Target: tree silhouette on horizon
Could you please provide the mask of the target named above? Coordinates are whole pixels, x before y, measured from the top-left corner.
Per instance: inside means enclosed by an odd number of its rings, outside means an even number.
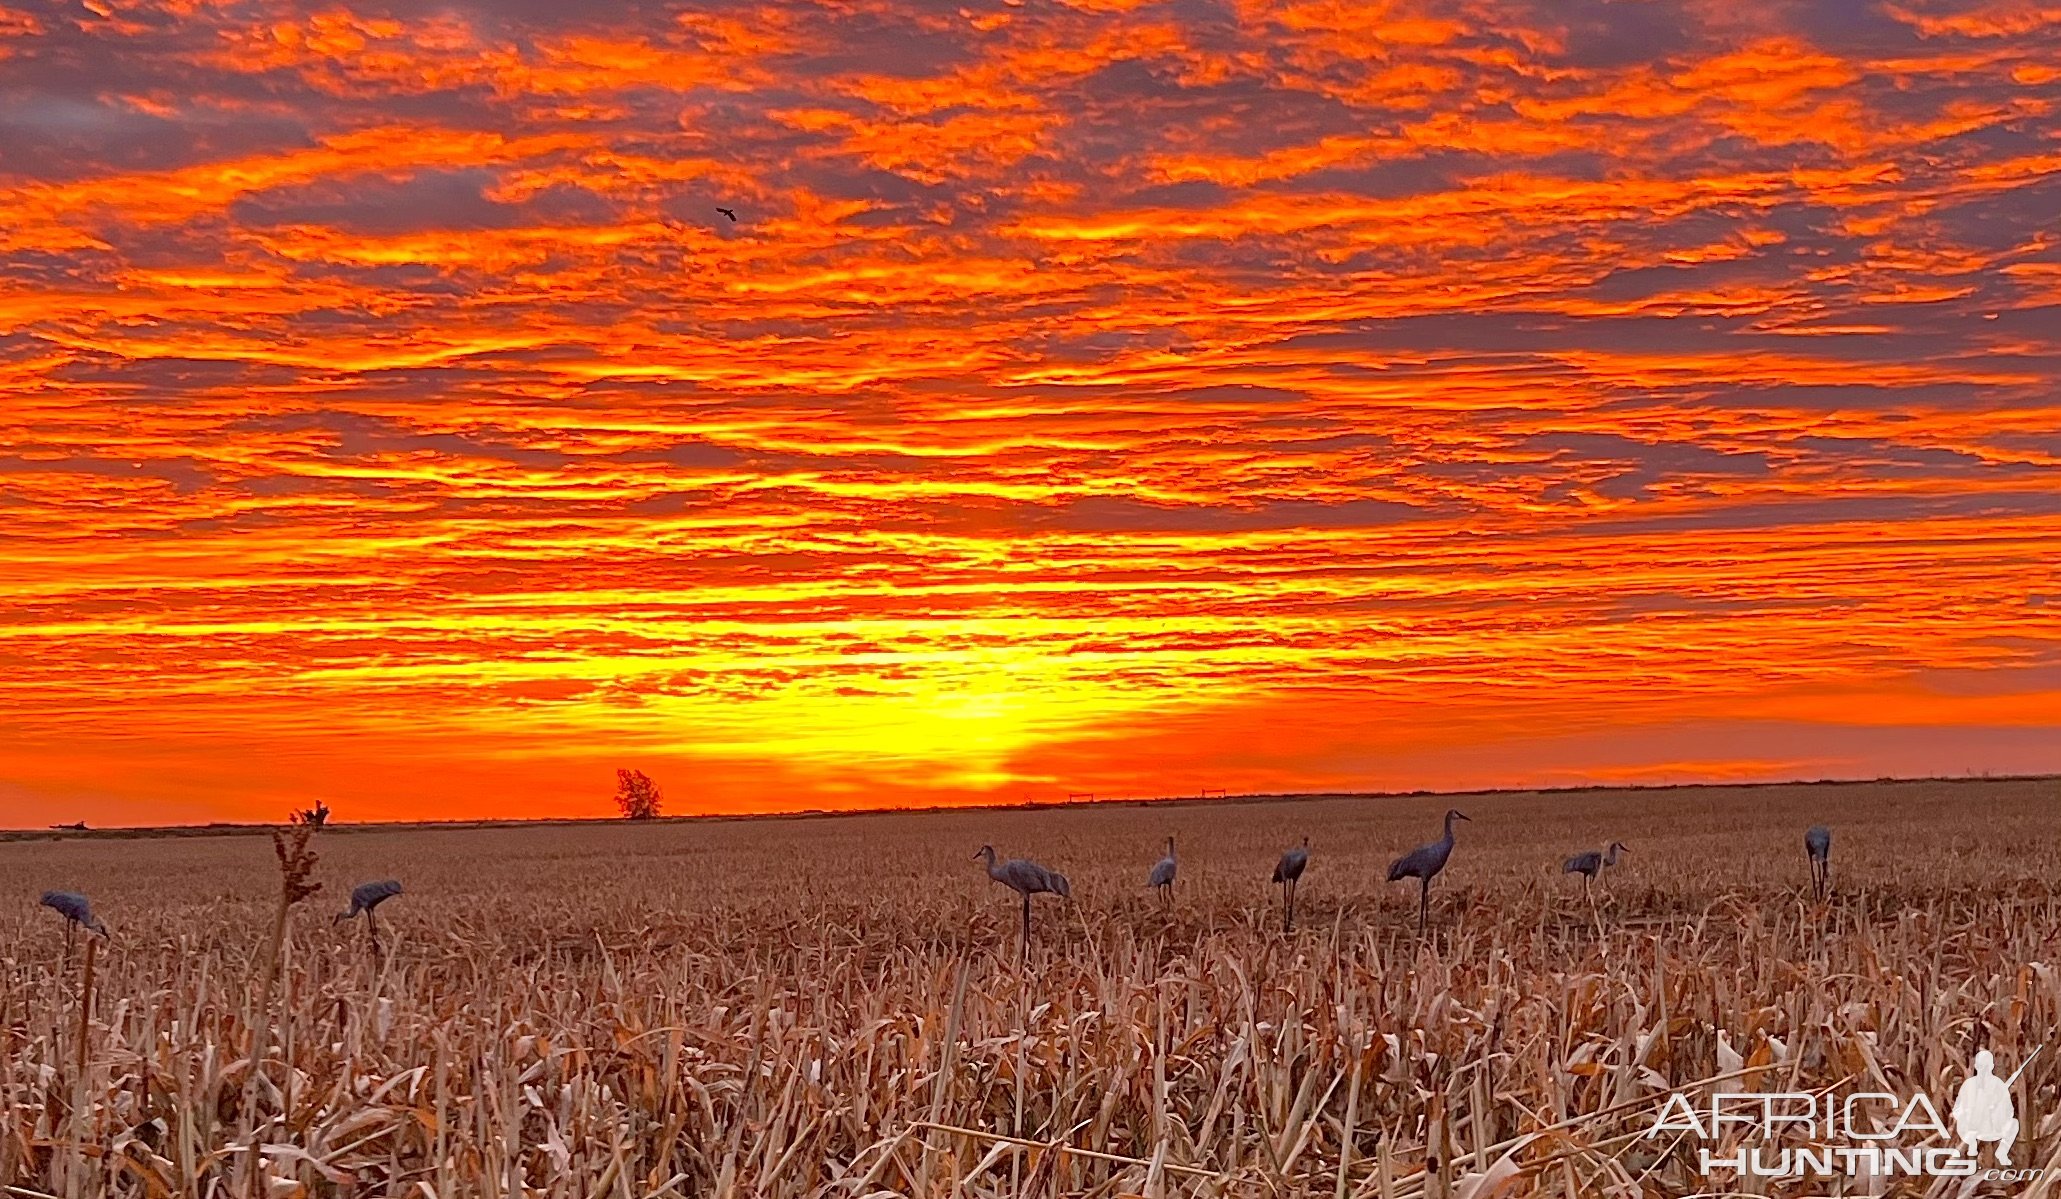
[[[614,799],[624,818],[630,820],[648,820],[660,816],[663,800],[662,790],[644,771],[633,769],[617,769],[618,785]]]

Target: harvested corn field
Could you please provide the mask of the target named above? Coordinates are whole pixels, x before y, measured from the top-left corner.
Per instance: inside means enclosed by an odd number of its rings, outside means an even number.
[[[0,842],[0,1175],[21,1195],[600,1196],[1570,1195],[2043,1193],[2048,1183],[1860,1174],[1754,1179],[1701,1172],[1699,1149],[1729,1159],[1749,1137],[1743,1126],[1707,1142],[1679,1127],[1648,1136],[1678,1089],[1698,1107],[1715,1091],[1926,1094],[1946,1113],[1977,1049],[1990,1048],[2016,1100],[2018,1166],[2061,1166],[2061,1045],[2034,1055],[2058,1027],[2055,780],[2013,780],[1258,802],[445,830],[325,829],[307,842],[314,894],[279,923],[282,862],[265,836],[125,838],[96,834]],[[1028,953],[1019,944],[1021,902],[972,859],[983,843],[1065,872],[1073,897],[1035,896]],[[1384,883],[1390,860],[1436,835],[1447,806],[1467,812],[1419,937],[1415,882]],[[1292,932],[1268,878],[1277,856],[1307,834],[1312,846]],[[1812,900],[1802,833],[1815,823],[1833,830],[1831,898]],[[356,883],[393,877],[405,888],[367,921],[335,922]],[[35,902],[52,887],[90,895],[106,942]],[[1589,888],[1562,860],[1616,839],[1631,849]],[[1172,834],[1180,867],[1167,909],[1144,884]]]

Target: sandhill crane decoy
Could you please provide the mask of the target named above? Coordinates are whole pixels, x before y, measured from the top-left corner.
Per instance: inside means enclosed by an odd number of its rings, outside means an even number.
[[[375,908],[393,897],[403,894],[402,884],[396,880],[388,879],[359,884],[351,891],[350,906],[346,911],[337,915],[334,922],[338,923],[354,918],[362,912],[368,920],[368,933],[372,940],[377,941]]]
[[[1444,833],[1441,840],[1417,847],[1396,860],[1390,867],[1388,881],[1393,882],[1408,877],[1420,878],[1420,935],[1428,923],[1428,890],[1430,882],[1445,868],[1454,845],[1454,820],[1471,820],[1457,810],[1449,809],[1444,818]]]
[[[1629,848],[1620,842],[1613,841],[1606,851],[1587,851],[1567,858],[1563,865],[1563,873],[1584,875],[1585,892],[1591,885],[1602,869],[1616,867],[1620,853],[1630,853]]]
[[[1284,908],[1284,932],[1292,929],[1295,895],[1299,880],[1307,866],[1309,838],[1305,835],[1300,846],[1292,848],[1283,853],[1275,866],[1271,882],[1283,886]]]
[[[1821,824],[1810,828],[1805,834],[1804,841],[1811,871],[1814,898],[1822,899],[1829,894],[1830,880],[1829,858],[1831,843],[1831,834],[1829,829]]]
[[[737,217],[733,209],[719,206],[714,210],[724,216],[732,223],[737,222]]]
[[[44,893],[40,899],[40,905],[53,909],[66,920],[66,951],[69,955],[78,928],[83,927],[99,935],[104,939],[111,939],[106,927],[93,912],[88,897],[75,892],[52,890]]]
[[[1171,890],[1178,870],[1173,837],[1169,836],[1167,840],[1167,855],[1156,863],[1149,874],[1148,886],[1159,890],[1163,906],[1171,903]]]
[[[1022,896],[1023,954],[1027,958],[1030,932],[1031,896],[1038,893],[1051,893],[1063,899],[1070,898],[1070,884],[1064,875],[1025,859],[1009,859],[998,863],[992,845],[985,845],[973,857],[985,860],[987,872],[992,879],[1014,889]]]

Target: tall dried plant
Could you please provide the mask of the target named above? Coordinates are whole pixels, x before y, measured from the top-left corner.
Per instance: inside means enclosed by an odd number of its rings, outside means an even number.
[[[95,986],[97,941],[90,936],[85,939],[85,953],[77,1006],[76,1043],[70,1116],[73,1123],[70,1139],[70,1151],[64,1158],[75,1185],[84,1186],[90,1171],[84,1148],[88,1141],[91,1124],[89,1108],[89,1069],[93,1003]]]
[[[271,1034],[273,998],[284,957],[284,950],[293,908],[321,890],[321,884],[312,877],[319,858],[309,845],[319,825],[301,822],[288,828],[272,830],[272,838],[281,878],[281,888],[252,1017],[252,1045],[246,1073],[243,1111],[249,1126],[251,1140],[248,1157],[250,1193],[259,1193],[256,1104],[258,1085]]]

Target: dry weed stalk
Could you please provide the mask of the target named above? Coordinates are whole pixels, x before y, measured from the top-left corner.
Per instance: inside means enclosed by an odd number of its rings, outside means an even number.
[[[85,951],[77,1000],[76,1045],[72,1077],[70,1152],[66,1155],[74,1185],[84,1187],[90,1169],[85,1148],[89,1140],[92,1113],[89,1108],[90,1082],[89,1077],[92,1011],[95,986],[98,941],[89,935],[85,940]]]
[[[309,845],[319,825],[301,822],[286,828],[272,830],[271,837],[282,883],[249,1024],[252,1039],[243,1095],[243,1116],[248,1134],[249,1193],[257,1194],[260,1184],[258,1164],[259,1121],[256,1113],[260,1086],[273,1023],[273,999],[284,961],[292,908],[321,891],[322,884],[312,878],[320,858]]]

